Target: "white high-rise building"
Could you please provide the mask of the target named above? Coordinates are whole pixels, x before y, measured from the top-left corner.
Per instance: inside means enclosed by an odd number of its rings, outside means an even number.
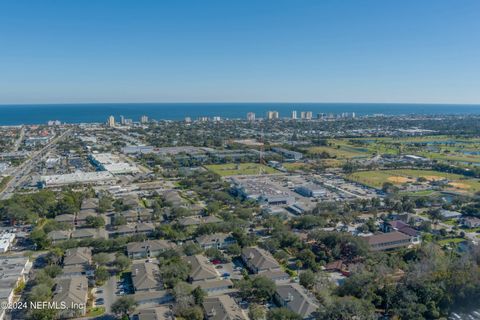
[[[247,120],[250,121],[255,121],[255,113],[252,112],[248,112],[247,115]]]
[[[125,119],[123,115],[120,115],[120,123],[121,125],[125,125],[126,123]]]
[[[278,119],[279,119],[279,115],[278,111],[268,111],[267,114],[267,119],[271,120]]]
[[[143,123],[147,123],[148,121],[148,116],[144,115],[142,115],[140,119],[140,122]]]
[[[109,127],[114,127],[115,125],[115,119],[113,115],[109,116],[107,123]]]
[[[291,119],[292,118],[294,120],[298,119],[297,118],[297,111],[293,110],[295,111],[292,111]]]
[[[307,111],[306,113],[305,111],[305,119],[308,120],[312,120],[313,116],[313,113],[311,111]]]

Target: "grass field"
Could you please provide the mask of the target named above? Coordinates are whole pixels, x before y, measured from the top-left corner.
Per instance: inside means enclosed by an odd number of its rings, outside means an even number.
[[[466,239],[462,238],[450,238],[448,239],[444,239],[437,242],[441,245],[456,244],[466,241]]]
[[[362,158],[370,156],[371,154],[368,149],[362,148],[361,147],[357,148],[352,146],[342,145],[338,145],[338,147],[323,146],[313,147],[310,148],[306,151],[310,154],[319,154],[324,152],[328,153],[332,157],[334,157],[339,159],[343,159]]]
[[[265,174],[280,173],[275,169],[261,164],[255,163],[242,163],[240,164],[228,164],[210,165],[206,165],[205,168],[218,174],[222,176],[245,175],[255,175],[260,174],[261,170]]]
[[[1,178],[0,176],[0,192],[4,190],[7,185],[12,178],[13,177],[8,176],[6,177]]]
[[[283,163],[282,166],[289,171],[302,170],[307,170],[312,166],[308,164],[300,162],[293,162],[291,163]]]
[[[447,189],[472,193],[480,191],[480,182],[476,179],[465,178],[464,176],[460,175],[434,171],[430,170],[386,170],[370,171],[356,172],[349,175],[349,178],[366,185],[376,188],[381,188],[385,182],[390,182],[396,185],[400,185],[411,182],[416,182],[418,178],[422,177],[430,181],[437,180],[448,179],[451,187]]]

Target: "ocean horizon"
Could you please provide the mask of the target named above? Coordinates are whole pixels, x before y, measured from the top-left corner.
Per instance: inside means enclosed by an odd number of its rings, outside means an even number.
[[[137,122],[143,114],[154,120],[183,120],[186,116],[195,119],[202,117],[212,117],[217,116],[227,119],[246,119],[247,112],[254,112],[257,118],[264,118],[267,111],[272,110],[278,111],[281,118],[290,117],[292,111],[312,111],[314,118],[318,113],[333,114],[350,113],[354,112],[358,116],[362,116],[378,114],[393,115],[480,115],[480,104],[450,104],[388,103],[278,103],[274,102],[268,103],[228,103],[217,102],[213,103],[87,103],[65,104],[0,104],[0,125],[44,124],[51,120],[57,120],[68,123],[82,123],[105,122],[110,115],[114,116],[118,122],[120,115]]]

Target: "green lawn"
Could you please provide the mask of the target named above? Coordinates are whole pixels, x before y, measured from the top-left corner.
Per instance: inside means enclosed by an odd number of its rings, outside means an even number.
[[[3,177],[0,181],[0,191],[4,191],[2,190],[7,186],[8,182],[13,178],[9,176],[6,177]]]
[[[371,156],[370,150],[365,148],[349,146],[350,145],[338,145],[338,147],[334,146],[333,147],[327,146],[310,147],[307,151],[310,154],[319,154],[324,152],[329,153],[330,157],[334,157],[340,159],[364,158]]]
[[[441,245],[446,245],[451,243],[456,244],[466,241],[466,239],[462,238],[451,238],[447,239],[444,239],[437,242]]]
[[[289,171],[302,170],[308,170],[310,166],[309,164],[300,162],[293,162],[291,163],[282,163],[282,166]]]
[[[390,182],[397,185],[401,185],[410,182],[415,182],[418,178],[422,177],[428,180],[433,180],[448,179],[450,187],[446,188],[449,189],[473,193],[480,191],[480,183],[478,179],[468,178],[461,175],[435,171],[431,170],[421,170],[402,169],[398,170],[381,170],[357,172],[353,173],[348,176],[351,179],[363,184],[376,188],[381,188],[385,182]]]
[[[261,164],[255,163],[243,163],[239,164],[230,164],[210,165],[206,165],[205,168],[218,174],[221,176],[246,175],[257,175],[262,173],[267,174],[279,173],[279,171],[275,169]]]
[[[96,306],[98,307],[89,308],[86,314],[87,317],[97,317],[105,313],[105,307],[101,306]]]

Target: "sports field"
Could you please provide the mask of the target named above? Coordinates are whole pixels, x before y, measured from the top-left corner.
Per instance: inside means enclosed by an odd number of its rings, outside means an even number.
[[[247,175],[270,174],[275,173],[279,173],[279,171],[275,169],[261,164],[255,163],[243,163],[239,164],[226,164],[210,165],[206,165],[205,168],[218,174],[222,176]]]
[[[381,188],[385,182],[390,182],[396,185],[401,185],[407,183],[412,183],[417,182],[418,178],[423,178],[429,181],[448,179],[449,181],[448,186],[445,188],[454,191],[461,191],[470,193],[474,193],[480,190],[480,183],[478,179],[468,178],[461,175],[441,172],[430,170],[416,170],[402,169],[400,170],[389,170],[367,171],[353,173],[348,176],[350,179],[375,188]]]

